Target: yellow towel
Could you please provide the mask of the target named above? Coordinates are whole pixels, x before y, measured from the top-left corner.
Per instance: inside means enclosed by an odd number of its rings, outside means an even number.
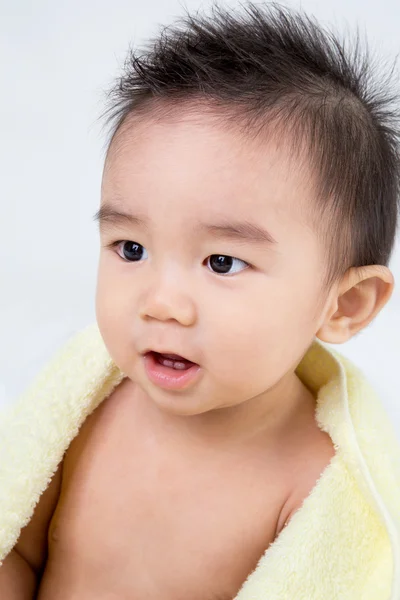
[[[400,446],[389,419],[374,390],[358,368],[347,359],[316,339],[297,368],[297,374],[317,395],[316,417],[319,426],[331,436],[337,452],[309,495],[276,540],[266,551],[234,600],[400,600]],[[39,498],[48,485],[64,454],[87,416],[106,398],[125,376],[109,356],[96,322],[75,334],[63,345],[12,407],[0,415],[0,562],[17,542],[21,529],[29,522]]]

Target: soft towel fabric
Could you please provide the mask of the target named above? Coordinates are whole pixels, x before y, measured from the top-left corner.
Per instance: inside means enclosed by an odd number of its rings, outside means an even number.
[[[309,495],[277,538],[264,554],[234,600],[400,600],[400,446],[390,421],[374,390],[362,373],[353,363],[315,338],[295,372],[317,396],[316,417],[319,427],[330,435],[337,451]],[[0,416],[0,562],[8,554],[17,541],[21,530],[29,521],[41,495],[48,485],[71,442],[86,418],[113,390],[126,377],[109,356],[97,325],[93,323],[72,335],[41,371],[15,404]]]

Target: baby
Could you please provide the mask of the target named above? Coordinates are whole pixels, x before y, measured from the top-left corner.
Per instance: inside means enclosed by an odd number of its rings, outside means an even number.
[[[105,116],[113,125],[105,160],[98,220],[101,246],[96,297],[96,320],[109,355],[125,377],[86,418],[0,570],[1,600],[110,600],[231,600],[235,598],[278,599],[267,585],[256,595],[240,596],[240,590],[264,553],[272,550],[334,460],[338,447],[315,418],[319,391],[300,377],[297,368],[316,340],[340,345],[365,328],[390,299],[395,281],[388,266],[396,235],[399,182],[397,135],[384,84],[373,90],[367,63],[341,51],[339,42],[306,16],[281,6],[247,4],[246,18],[214,7],[212,19],[188,17],[186,25],[162,34],[140,59],[131,52],[123,75],[111,91]],[[327,598],[316,588],[313,598]]]

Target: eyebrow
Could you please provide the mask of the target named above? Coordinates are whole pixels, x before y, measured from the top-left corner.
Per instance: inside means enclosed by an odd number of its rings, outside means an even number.
[[[278,244],[277,240],[265,229],[259,225],[252,223],[246,220],[242,221],[224,219],[218,223],[209,223],[201,222],[196,225],[195,232],[203,232],[220,239],[229,239],[251,243],[255,245],[263,245],[272,246]],[[148,229],[149,225],[149,219],[143,215],[127,213],[109,203],[103,203],[92,219],[99,223],[100,229],[104,230],[126,224],[133,226],[138,226]]]

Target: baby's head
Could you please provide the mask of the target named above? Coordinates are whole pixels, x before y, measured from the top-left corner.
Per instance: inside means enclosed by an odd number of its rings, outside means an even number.
[[[356,49],[354,55],[342,51],[340,43],[308,17],[278,5],[248,5],[245,16],[215,7],[211,18],[187,16],[186,27],[169,28],[142,57],[130,52],[123,75],[109,94],[108,123],[113,122],[103,173],[101,207],[99,213],[101,246],[96,304],[98,325],[111,356],[127,376],[138,383],[159,404],[178,414],[192,415],[275,394],[280,398],[293,389],[294,371],[315,337],[334,344],[345,342],[368,325],[390,298],[395,281],[388,266],[395,240],[399,186],[398,132],[385,81],[373,85],[369,64]],[[185,356],[203,367],[198,383],[177,393],[156,387],[145,375],[141,353],[150,347]]]

